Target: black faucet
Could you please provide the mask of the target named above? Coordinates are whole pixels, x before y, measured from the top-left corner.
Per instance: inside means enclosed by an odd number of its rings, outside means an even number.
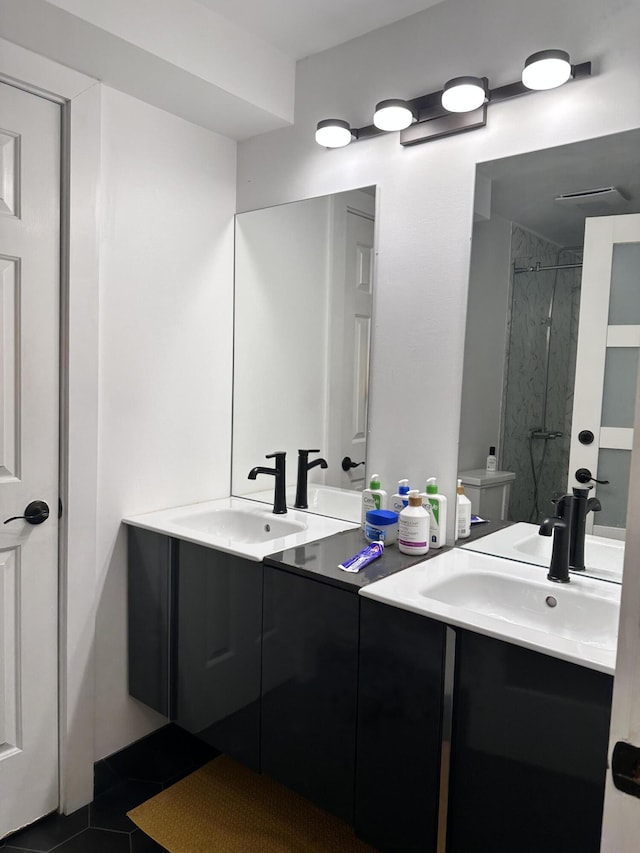
[[[260,466],[252,468],[248,475],[249,479],[255,480],[258,474],[266,474],[275,476],[274,502],[273,511],[274,514],[287,514],[285,486],[286,486],[285,469],[285,462],[286,452],[280,451],[266,455],[266,459],[275,458],[275,468],[268,468]]]
[[[297,487],[294,508],[304,509],[308,509],[307,488],[307,474],[309,470],[317,466],[326,469],[328,465],[325,459],[319,458],[310,463],[308,461],[308,455],[311,453],[319,453],[318,449],[298,449],[298,456]]]
[[[559,583],[570,583],[569,571],[570,553],[576,498],[575,496],[566,494],[556,501],[556,516],[544,519],[539,530],[540,535],[553,536],[553,543],[551,560],[547,579]]]
[[[596,497],[588,498],[589,489],[593,486],[573,487],[573,494],[575,501],[574,505],[573,522],[571,534],[569,563],[572,570],[581,571],[585,569],[584,553],[586,522],[587,513],[591,511],[596,512],[601,510],[601,503]]]

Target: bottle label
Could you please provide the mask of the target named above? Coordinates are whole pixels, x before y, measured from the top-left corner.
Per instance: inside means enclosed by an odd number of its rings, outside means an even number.
[[[430,540],[432,544],[437,544],[440,540],[439,512],[440,512],[438,500],[429,499],[430,513],[431,518],[430,519]]]
[[[402,517],[400,521],[399,540],[400,544],[408,547],[421,548],[425,548],[428,544],[427,539],[429,527],[428,526],[428,517],[413,516],[408,518]]]
[[[386,532],[380,528],[365,524],[365,537],[372,542],[376,542],[380,541],[384,543],[386,539]]]

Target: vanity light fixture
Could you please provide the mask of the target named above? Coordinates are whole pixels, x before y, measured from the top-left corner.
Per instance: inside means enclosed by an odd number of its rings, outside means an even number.
[[[525,63],[521,80],[490,90],[487,78],[470,76],[457,77],[448,81],[441,91],[430,93],[410,100],[388,99],[377,103],[372,124],[361,128],[351,128],[346,121],[339,119],[326,119],[317,123],[316,141],[325,148],[342,147],[355,140],[361,140],[396,130],[400,130],[400,145],[409,146],[486,126],[488,106],[508,99],[561,85],[568,81],[591,76],[591,61],[571,65],[568,52],[551,48],[529,55]]]
[[[383,131],[392,131],[403,130],[411,125],[414,120],[414,115],[407,101],[396,99],[389,99],[379,102],[376,106],[373,119],[374,126]]]

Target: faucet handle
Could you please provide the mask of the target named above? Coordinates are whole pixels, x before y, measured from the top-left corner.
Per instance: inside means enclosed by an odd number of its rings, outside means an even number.
[[[318,453],[321,451],[318,449],[299,449],[298,452],[300,454]]]
[[[593,483],[604,484],[608,484],[611,482],[607,480],[600,480],[593,477],[591,471],[586,468],[579,468],[575,473],[575,477],[578,482],[584,484],[591,483],[589,484],[593,485]]]
[[[283,459],[286,457],[286,451],[277,451],[269,454],[264,455],[266,456],[264,457],[268,459],[272,458],[276,458],[276,460]]]

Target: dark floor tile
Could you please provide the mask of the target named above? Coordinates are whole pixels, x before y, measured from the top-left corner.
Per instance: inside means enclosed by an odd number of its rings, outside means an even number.
[[[100,796],[117,785],[126,780],[120,776],[110,766],[107,761],[103,759],[94,764],[94,798]]]
[[[114,832],[89,828],[55,849],[55,853],[130,853],[130,837],[128,833]]]
[[[174,724],[170,724],[105,759],[110,769],[123,779],[132,779],[157,782],[165,784],[170,780],[178,780],[220,754],[213,748]]]
[[[97,828],[123,832],[132,832],[136,827],[126,816],[126,812],[159,793],[162,788],[160,784],[151,782],[127,781],[107,792],[94,800],[89,807],[89,825],[93,828]]]
[[[89,807],[85,806],[70,815],[52,814],[45,817],[34,824],[6,838],[5,841],[7,850],[16,849],[46,853],[55,847],[88,827],[89,823],[88,819]]]
[[[166,849],[160,845],[140,830],[137,830],[131,834],[131,853],[166,853]]]

